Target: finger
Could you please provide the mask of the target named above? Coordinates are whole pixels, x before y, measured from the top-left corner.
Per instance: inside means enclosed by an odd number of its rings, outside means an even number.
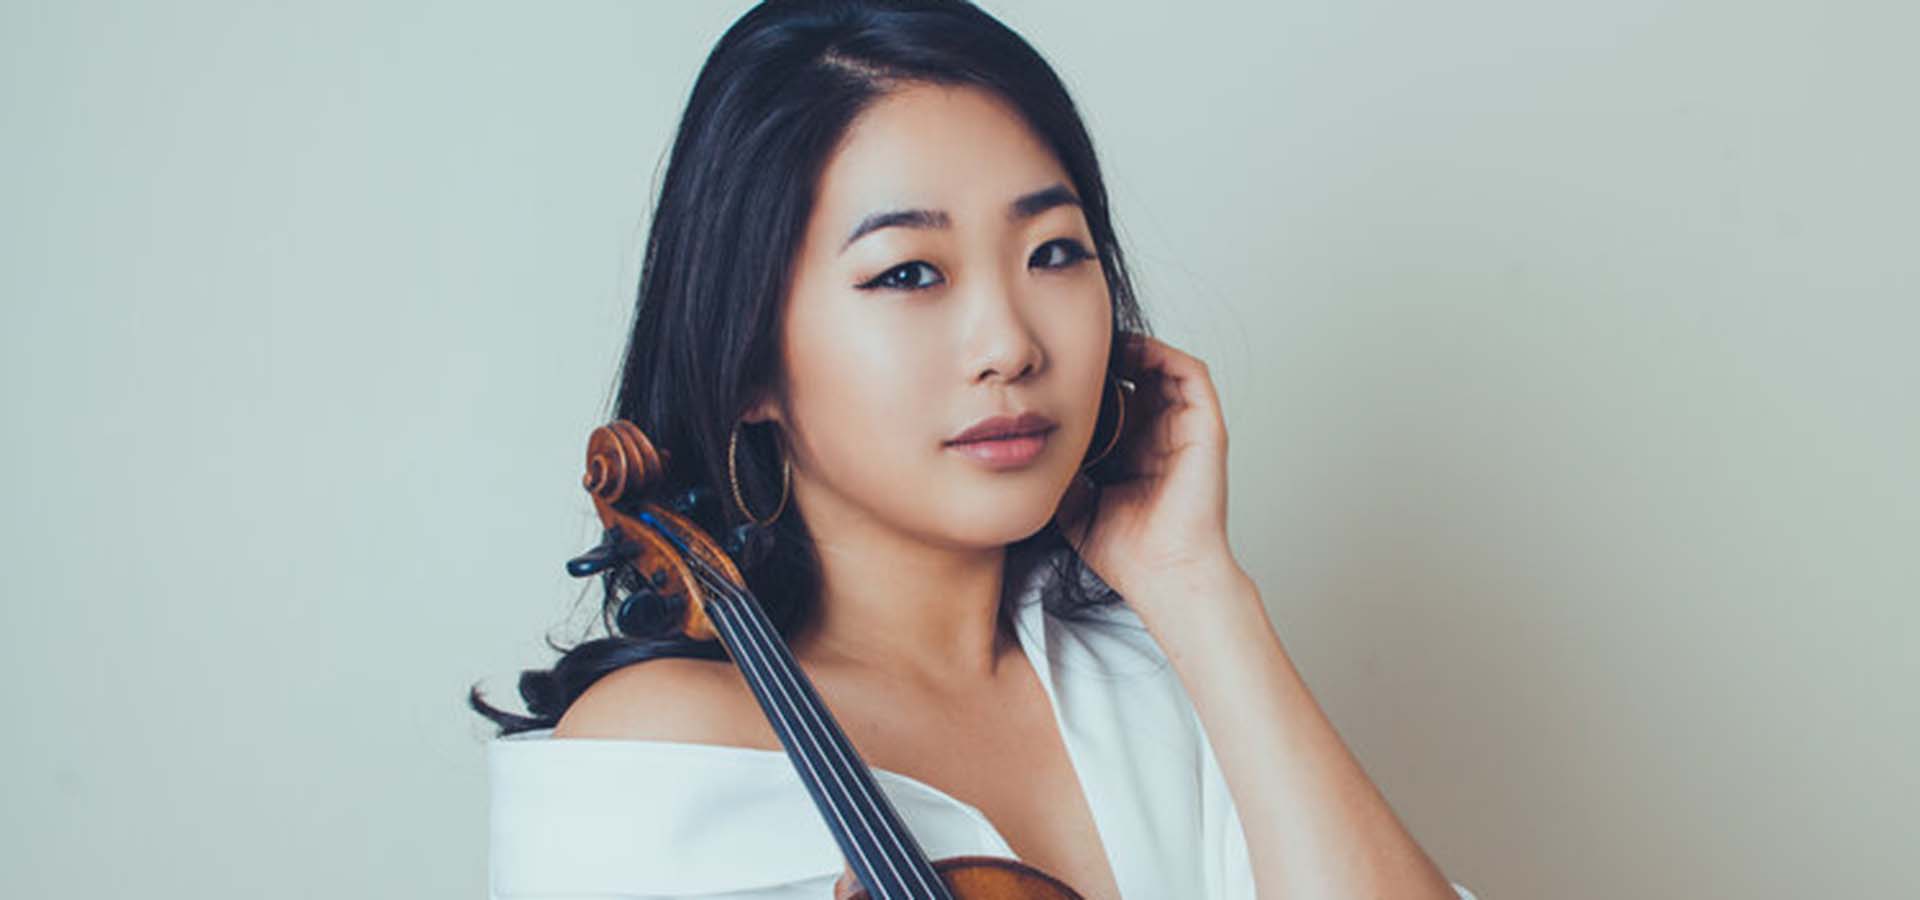
[[[1144,369],[1164,371],[1177,377],[1192,373],[1203,365],[1197,358],[1151,335],[1139,334],[1128,334],[1128,359]]]
[[[1159,392],[1168,399],[1169,415],[1177,411],[1184,437],[1199,440],[1217,439],[1224,436],[1224,422],[1220,402],[1207,365],[1201,360],[1149,335],[1130,335],[1133,352],[1142,370],[1159,374],[1161,382]],[[1177,441],[1167,446],[1179,446]]]
[[[1185,402],[1217,405],[1209,369],[1204,361],[1150,335],[1131,335],[1135,359],[1141,369],[1163,373],[1164,377],[1176,383]]]

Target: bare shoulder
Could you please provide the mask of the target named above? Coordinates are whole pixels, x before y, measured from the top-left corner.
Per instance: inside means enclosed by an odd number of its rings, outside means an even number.
[[[779,743],[739,670],[730,661],[667,657],[628,665],[598,679],[571,704],[552,731],[555,738],[598,738],[671,741],[779,749]]]

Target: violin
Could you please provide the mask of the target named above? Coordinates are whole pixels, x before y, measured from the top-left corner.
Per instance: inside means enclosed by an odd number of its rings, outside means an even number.
[[[569,573],[581,578],[601,573],[611,593],[617,583],[639,585],[626,602],[642,599],[678,616],[678,630],[696,640],[718,639],[742,673],[839,848],[859,887],[840,881],[835,900],[1081,900],[1081,896],[1059,879],[1015,859],[968,854],[930,862],[793,656],[727,553],[686,515],[702,496],[699,488],[666,498],[668,452],[655,447],[638,426],[618,419],[590,434],[583,482],[604,525],[603,543],[567,563]],[[735,534],[729,545],[745,546]]]

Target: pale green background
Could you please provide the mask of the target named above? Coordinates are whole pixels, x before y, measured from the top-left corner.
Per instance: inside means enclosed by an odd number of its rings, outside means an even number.
[[[1183,3],[990,3],[1055,62],[1082,105],[1108,170],[1117,217],[1161,334],[1212,363],[1231,429],[1232,536],[1309,683],[1396,809],[1446,871],[1486,899],[1912,896],[1920,751],[1920,389],[1915,14],[1912,3],[1429,2]],[[0,14],[0,271],[3,452],[0,884],[14,897],[482,897],[485,866],[484,724],[461,705],[471,679],[509,697],[517,668],[548,661],[540,636],[573,637],[583,615],[561,562],[592,543],[595,523],[577,480],[586,433],[601,421],[622,343],[654,176],[698,64],[742,3],[10,4]]]

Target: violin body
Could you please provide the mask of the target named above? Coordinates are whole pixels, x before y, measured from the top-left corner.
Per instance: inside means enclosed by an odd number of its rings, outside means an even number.
[[[1058,879],[1014,859],[976,854],[929,861],[796,661],[728,553],[689,517],[700,489],[667,499],[669,453],[657,448],[633,422],[617,420],[591,433],[583,482],[605,527],[602,544],[567,562],[567,571],[578,578],[600,573],[606,582],[608,607],[616,606],[618,584],[634,585],[620,607],[641,601],[673,614],[675,630],[696,640],[718,640],[741,670],[849,866],[835,888],[836,900],[1081,900],[1080,895]]]
[[[1079,894],[1058,879],[1019,861],[991,856],[965,855],[934,860],[933,865],[954,897],[964,900],[1084,900]],[[835,885],[834,900],[871,900],[871,895],[859,886],[849,870]]]

